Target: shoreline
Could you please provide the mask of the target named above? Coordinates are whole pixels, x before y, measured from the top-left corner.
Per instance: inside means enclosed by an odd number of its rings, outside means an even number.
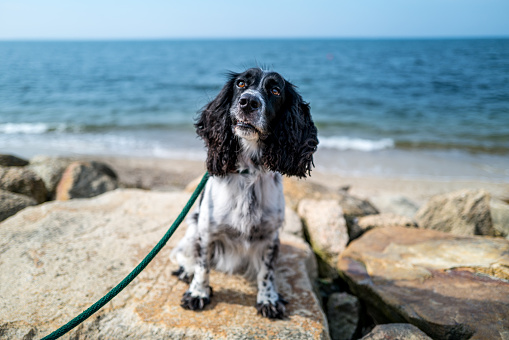
[[[358,176],[337,174],[319,166],[311,171],[311,176],[303,180],[324,186],[335,191],[345,187],[350,187],[349,192],[357,196],[368,198],[387,196],[404,196],[417,204],[421,205],[434,195],[465,189],[485,189],[495,198],[509,200],[509,183],[498,181],[488,181],[477,179],[459,179],[405,178],[394,176]],[[179,159],[168,159],[149,157],[134,157],[95,155],[73,156],[77,159],[102,161],[111,166],[117,173],[121,182],[129,186],[140,186],[146,189],[162,191],[181,190],[185,188],[188,183],[202,175],[206,169],[203,161]]]

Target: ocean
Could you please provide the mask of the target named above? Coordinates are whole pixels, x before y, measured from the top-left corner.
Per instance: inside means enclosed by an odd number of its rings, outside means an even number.
[[[255,66],[277,71],[296,85],[303,98],[310,103],[313,117],[319,131],[320,144],[315,161],[317,169],[352,176],[382,176],[444,179],[459,178],[509,182],[509,39],[421,39],[417,40],[290,39],[286,40],[194,40],[94,41],[0,42],[0,153],[13,153],[27,158],[37,154],[62,155],[113,155],[117,156],[204,159],[203,143],[195,136],[193,123],[198,111],[217,94],[224,83],[227,71],[239,71]]]

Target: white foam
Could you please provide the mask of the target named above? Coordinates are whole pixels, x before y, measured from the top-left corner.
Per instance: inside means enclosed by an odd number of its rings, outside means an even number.
[[[395,145],[393,140],[386,138],[378,140],[372,140],[359,138],[341,137],[333,136],[331,137],[319,137],[320,142],[319,147],[321,147],[339,150],[349,150],[364,151],[366,152],[394,148]]]
[[[0,133],[9,134],[41,134],[49,131],[50,127],[48,124],[42,123],[6,123],[4,124],[0,124]]]

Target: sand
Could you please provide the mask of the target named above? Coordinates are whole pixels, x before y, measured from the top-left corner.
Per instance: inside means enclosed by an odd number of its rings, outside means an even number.
[[[509,183],[503,182],[492,182],[480,180],[450,179],[446,180],[427,178],[366,177],[347,176],[327,171],[318,165],[312,172],[311,177],[304,180],[323,185],[334,190],[338,190],[348,185],[352,194],[368,199],[377,196],[404,196],[413,201],[418,205],[422,204],[434,195],[464,189],[486,189],[493,197],[505,200],[509,200]],[[200,161],[151,158],[100,156],[89,156],[84,158],[93,159],[105,162],[117,171],[121,182],[126,186],[162,191],[181,190],[191,181],[204,173],[205,169],[204,163]]]

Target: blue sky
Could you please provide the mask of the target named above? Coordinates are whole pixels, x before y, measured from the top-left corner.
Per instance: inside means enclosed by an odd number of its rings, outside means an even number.
[[[190,38],[263,38],[296,37],[462,37],[509,36],[509,0],[317,0],[313,1],[289,0],[229,1],[217,0],[187,1],[155,0],[131,1],[91,0],[87,1],[65,0],[0,0],[0,39],[97,39]]]

